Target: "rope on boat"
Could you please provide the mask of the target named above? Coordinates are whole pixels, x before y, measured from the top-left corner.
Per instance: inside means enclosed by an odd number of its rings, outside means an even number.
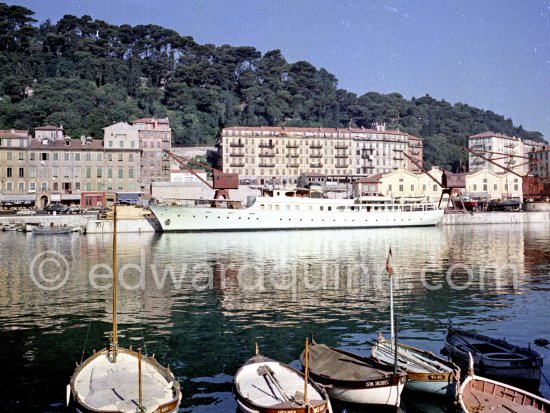
[[[543,372],[541,367],[539,367],[539,370],[542,376],[545,380],[548,385],[550,386],[550,382]]]
[[[81,357],[81,359],[80,363],[84,362],[83,361],[85,351],[89,335],[91,325],[92,321],[90,319],[90,323],[89,321],[87,332],[83,349]]]

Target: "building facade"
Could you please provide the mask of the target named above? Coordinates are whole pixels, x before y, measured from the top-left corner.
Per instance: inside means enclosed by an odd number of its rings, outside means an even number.
[[[528,153],[529,158],[534,161],[532,164],[533,165],[532,172],[533,175],[543,177],[550,178],[550,145],[546,145],[544,148],[535,149]]]
[[[170,182],[170,160],[168,156],[163,153],[163,150],[171,150],[171,146],[172,134],[168,119],[143,118],[132,121],[131,125],[138,129],[139,147],[142,151],[140,179],[140,190],[144,193],[144,197],[148,200],[151,196],[151,182]]]
[[[469,137],[468,145],[470,149],[481,154],[485,157],[493,160],[498,164],[505,167],[504,169],[475,155],[470,153],[469,158],[469,171],[476,171],[486,169],[491,172],[500,173],[506,172],[506,168],[513,170],[518,173],[523,175],[529,173],[529,168],[528,161],[529,153],[543,147],[543,143],[526,140],[524,141],[518,138],[492,132],[479,133]]]
[[[2,200],[33,202],[37,205],[44,206],[52,202],[80,203],[80,192],[87,191],[132,192],[139,190],[140,156],[141,151],[135,142],[133,147],[120,147],[120,142],[105,136],[103,140],[95,140],[90,138],[72,139],[59,130],[53,131],[49,129],[39,128],[38,138],[12,136],[2,138],[0,149],[0,171]],[[18,140],[18,146],[14,145]]]
[[[282,180],[292,184],[297,182],[298,177],[305,173],[318,173],[332,177],[366,176],[378,173],[386,173],[401,167],[418,173],[420,169],[402,154],[406,153],[422,164],[423,145],[420,139],[396,130],[386,130],[384,125],[376,125],[376,129],[359,129],[272,127],[232,127],[223,129],[218,142],[219,154],[219,162],[224,172],[239,174],[241,180],[255,181],[261,184],[275,180]]]

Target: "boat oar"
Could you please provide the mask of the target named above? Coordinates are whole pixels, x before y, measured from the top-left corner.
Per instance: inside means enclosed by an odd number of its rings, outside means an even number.
[[[266,365],[263,365],[259,367],[257,371],[258,375],[263,376],[265,380],[269,383],[270,380],[271,382],[283,397],[284,401],[290,401],[290,398],[286,395],[281,386],[278,380],[274,377],[274,373],[270,367]]]

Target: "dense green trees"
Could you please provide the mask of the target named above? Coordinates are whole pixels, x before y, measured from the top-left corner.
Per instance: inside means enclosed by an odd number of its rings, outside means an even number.
[[[54,25],[49,20],[34,27],[33,12],[23,7],[0,4],[0,128],[32,128],[46,124],[62,124],[70,135],[77,137],[83,134],[101,137],[102,128],[114,122],[124,121],[143,116],[169,117],[176,144],[212,143],[220,127],[236,125],[254,126],[270,125],[342,127],[369,127],[372,122],[383,122],[424,139],[426,163],[456,169],[465,158],[459,147],[466,145],[468,135],[490,130],[536,140],[542,139],[541,133],[525,131],[521,126],[515,127],[510,119],[460,103],[453,105],[443,100],[439,101],[428,96],[407,100],[397,93],[385,95],[373,92],[360,96],[338,88],[336,78],[325,70],[316,68],[306,61],[288,63],[278,49],[263,55],[253,47],[199,45],[191,38],[155,25],[117,26],[86,16],[78,17],[67,15]]]

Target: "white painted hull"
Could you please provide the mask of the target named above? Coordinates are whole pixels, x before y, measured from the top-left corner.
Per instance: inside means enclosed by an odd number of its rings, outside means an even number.
[[[433,210],[402,212],[365,212],[309,211],[265,210],[249,208],[241,209],[233,209],[211,208],[176,206],[150,206],[151,210],[157,218],[163,231],[216,231],[239,230],[273,230],[296,229],[327,229],[350,228],[402,227],[413,226],[432,226],[437,224],[443,216],[443,210]]]
[[[407,380],[404,387],[409,390],[438,395],[455,399],[457,395],[457,388],[458,384],[455,375],[459,376],[458,366],[454,366],[457,372],[455,374],[452,367],[448,366],[448,362],[438,360],[436,356],[421,350],[399,344],[398,351],[398,366],[407,372]],[[372,349],[372,357],[390,365],[394,364],[395,354],[393,347],[386,341],[375,343]]]
[[[380,387],[369,389],[354,389],[335,387],[327,387],[326,390],[329,396],[337,400],[349,403],[373,405],[381,405],[398,406],[400,403],[400,396],[404,387],[404,383],[400,383],[399,385]]]

